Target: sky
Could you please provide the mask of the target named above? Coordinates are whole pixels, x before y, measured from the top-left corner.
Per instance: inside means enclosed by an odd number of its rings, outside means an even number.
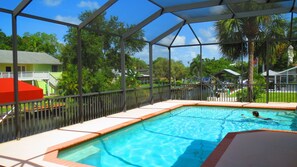
[[[84,10],[94,10],[99,8],[107,2],[107,0],[33,0],[22,13],[25,13],[62,21],[78,24],[81,22],[78,17]],[[119,20],[127,24],[137,24],[158,10],[160,8],[146,0],[117,0],[119,1],[109,8],[106,13],[106,19],[108,19],[112,16],[117,16]],[[43,32],[51,34],[55,34],[60,43],[65,43],[63,38],[67,33],[68,28],[65,26],[21,17],[17,18],[18,35],[22,35],[26,32],[32,33]],[[146,40],[152,40],[181,21],[181,19],[171,14],[164,14],[143,28]],[[205,22],[201,23],[191,24],[192,27],[199,39],[203,43],[210,43],[217,42],[216,33],[214,26],[215,22]],[[200,47],[196,46],[197,47],[184,47],[172,48],[171,52],[172,58],[177,61],[182,61],[184,65],[188,66],[194,57],[195,58],[200,52]],[[197,44],[198,42],[188,26],[186,25],[180,31],[173,44],[174,45]],[[11,35],[11,15],[0,12],[0,29],[8,35]],[[203,46],[203,58],[217,58],[221,57],[218,46],[216,45]],[[162,57],[168,58],[168,47],[153,46],[153,58]],[[22,1],[20,0],[0,0],[0,8],[4,8],[12,10]],[[136,57],[148,62],[149,58],[148,45],[142,50],[144,51],[135,54]],[[167,45],[171,43],[177,32],[177,31],[162,39],[159,43]]]

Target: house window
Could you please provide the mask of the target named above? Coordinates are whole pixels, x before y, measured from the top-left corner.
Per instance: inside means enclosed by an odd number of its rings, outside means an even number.
[[[58,72],[58,65],[52,65],[52,72]]]
[[[12,70],[10,66],[6,66],[6,72],[11,72]]]
[[[18,71],[20,72],[24,72],[25,70],[25,66],[18,66]]]

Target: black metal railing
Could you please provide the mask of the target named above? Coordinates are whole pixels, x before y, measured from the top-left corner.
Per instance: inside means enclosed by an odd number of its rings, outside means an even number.
[[[247,85],[241,84],[210,84],[205,83],[201,85],[199,84],[195,85],[191,84],[187,85],[182,85],[178,87],[172,88],[171,93],[171,99],[192,100],[201,100],[212,101],[235,102],[255,102],[259,103],[274,102],[297,102],[297,84],[270,84],[268,88],[266,85],[255,85],[257,84],[252,85],[253,89],[253,95],[249,101],[247,90],[248,92]]]
[[[0,105],[0,142],[10,141],[19,137],[23,137],[54,129],[66,126],[101,117],[117,113],[122,112],[124,108],[123,91],[119,90],[120,91],[112,91],[87,94],[82,95],[82,108],[83,112],[79,113],[79,95],[61,97],[57,97],[40,100],[30,101],[24,101],[19,103],[19,119],[15,119],[14,103],[4,104]],[[127,109],[136,108],[150,103],[150,88],[141,88],[139,89],[135,89],[127,90],[126,97],[126,103]],[[157,101],[169,99],[169,87],[157,87],[154,91]],[[19,134],[16,133],[17,125],[19,128]]]
[[[221,84],[217,85],[213,84],[190,84],[186,85],[183,85],[171,87],[167,85],[158,86],[154,87],[152,91],[153,95],[151,100],[150,93],[150,87],[144,88],[132,89],[126,90],[126,101],[124,104],[123,95],[123,91],[116,91],[100,92],[88,94],[84,94],[82,97],[82,105],[83,113],[79,112],[79,95],[48,98],[47,99],[31,101],[24,101],[19,103],[19,117],[15,119],[15,109],[13,103],[4,104],[0,105],[0,142],[10,141],[19,137],[23,137],[54,129],[105,116],[121,112],[124,110],[124,106],[126,105],[127,109],[131,109],[143,106],[148,104],[163,101],[170,99],[189,100],[225,101],[247,102],[247,85],[235,84]],[[254,95],[252,98],[253,102],[259,102],[263,103],[270,102],[297,102],[297,84],[278,84],[267,87],[264,85],[253,85]],[[19,128],[19,134],[15,131]]]

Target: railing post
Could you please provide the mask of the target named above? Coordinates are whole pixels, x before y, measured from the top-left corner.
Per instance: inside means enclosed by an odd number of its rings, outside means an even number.
[[[169,85],[169,99],[171,99],[171,92],[172,88],[171,77],[171,49],[172,48],[168,47],[169,55],[169,65],[168,69],[169,75],[168,73]]]
[[[13,68],[14,86],[14,98],[15,104],[14,108],[15,112],[15,133],[16,139],[18,139],[20,138],[20,134],[19,113],[19,101],[18,94],[19,96],[18,79],[18,64],[17,47],[17,25],[16,19],[17,21],[17,16],[13,15],[12,16],[12,33],[13,51]]]
[[[267,40],[266,42],[266,103],[269,103],[269,54],[268,56],[269,52],[268,52],[269,50],[269,46],[268,46],[269,44]]]
[[[204,100],[202,98],[202,92],[203,88],[202,81],[202,46],[200,43],[200,66],[199,70],[200,76],[199,75],[200,79],[200,100]]]
[[[12,38],[13,56],[13,67],[14,85],[14,89],[15,113],[15,131],[16,129],[15,135],[18,140],[20,137],[20,128],[19,109],[19,105],[18,90],[19,92],[18,85],[18,65],[17,46],[17,17],[21,11],[33,0],[23,0],[23,1],[19,3],[17,7],[13,10],[12,17]]]
[[[122,37],[120,41],[121,53],[121,88],[123,92],[122,97],[123,103],[122,105],[124,113],[126,110],[126,83],[125,68],[125,42],[123,38]]]
[[[83,95],[82,88],[82,57],[81,53],[82,55],[81,46],[82,48],[81,43],[81,29],[77,29],[77,51],[78,67],[78,85],[79,97],[78,101],[79,105],[79,119],[81,123],[84,121],[84,117],[83,104],[83,100],[82,93]]]
[[[152,51],[152,45],[153,44],[149,43],[149,72],[150,80],[149,78],[150,90],[150,104],[153,104],[154,103],[153,94],[153,60],[152,56],[153,58]]]

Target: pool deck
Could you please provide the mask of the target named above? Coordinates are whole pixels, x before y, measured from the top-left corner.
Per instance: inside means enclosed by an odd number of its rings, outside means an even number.
[[[296,109],[297,103],[268,103],[270,104],[227,102],[196,101],[182,100],[170,100],[167,101],[156,103],[152,105],[148,105],[116,114],[73,125],[23,138],[20,140],[15,140],[3,143],[0,144],[0,166],[29,167],[39,167],[44,166],[48,167],[77,166],[88,166],[86,165],[80,165],[66,161],[57,159],[56,157],[59,149],[74,145],[78,142],[84,141],[107,133],[109,132],[149,118],[171,110],[184,105],[219,106],[239,107],[262,108],[285,109]],[[212,165],[214,166],[218,165],[224,166],[223,160],[222,162]],[[265,156],[269,156],[269,151],[267,153],[258,159],[262,159]],[[284,145],[291,146],[291,143],[285,141]],[[291,135],[291,133],[284,133],[284,135]],[[290,159],[290,155],[285,156]],[[278,143],[282,141],[274,141]],[[245,162],[243,158],[241,162]],[[225,156],[220,155],[221,158]],[[230,142],[228,146],[231,146]],[[273,150],[276,152],[279,150]],[[296,156],[294,153],[294,159]],[[266,166],[270,166],[268,163]],[[285,162],[286,158],[283,159]],[[228,156],[226,156],[228,160]]]

